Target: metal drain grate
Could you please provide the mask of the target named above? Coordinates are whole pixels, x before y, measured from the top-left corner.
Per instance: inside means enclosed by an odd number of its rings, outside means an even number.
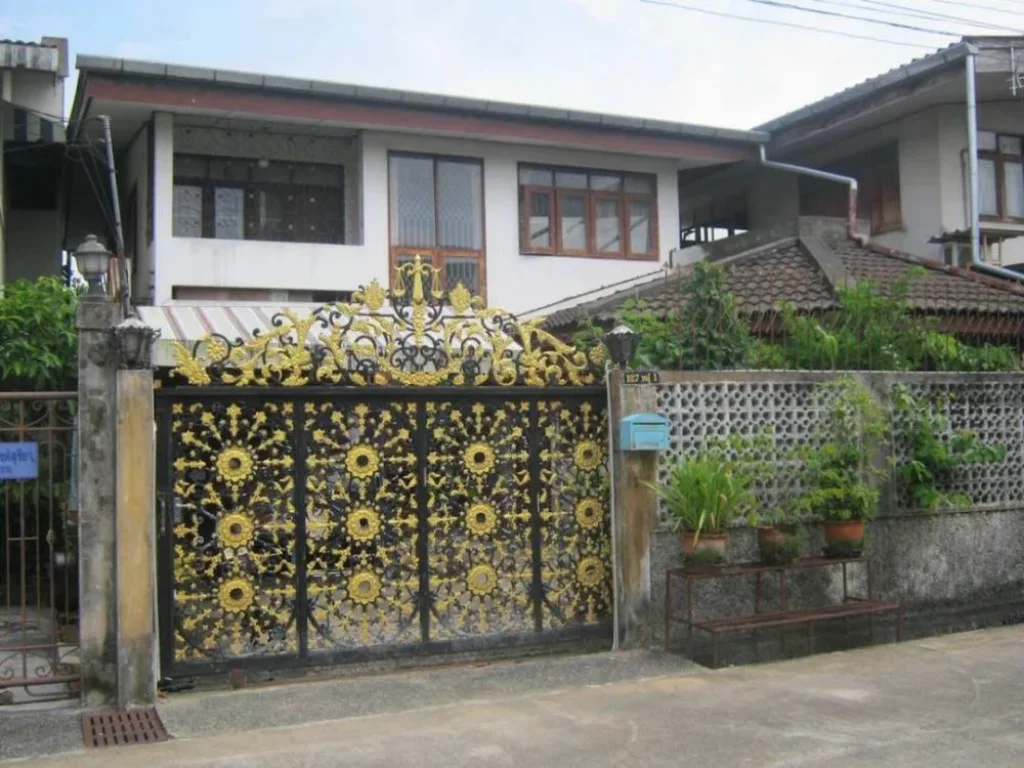
[[[103,712],[83,715],[82,721],[84,741],[87,747],[104,747],[168,741],[169,737],[154,707],[134,710]]]

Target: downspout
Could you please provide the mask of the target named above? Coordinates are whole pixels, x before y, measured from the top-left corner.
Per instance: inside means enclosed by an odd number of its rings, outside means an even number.
[[[125,318],[131,316],[130,297],[130,287],[128,283],[127,255],[125,248],[116,170],[114,159],[109,116],[101,115],[97,117],[102,122],[106,160],[108,168],[111,197],[111,205],[113,213],[118,265],[119,280],[121,284],[119,295],[122,313]]]
[[[613,366],[611,360],[607,360],[605,366],[605,383],[607,396],[608,442],[608,459],[611,466],[609,474],[610,490],[611,546],[612,550],[611,555],[613,566],[613,624],[612,651],[619,651],[620,638],[618,621],[619,611],[619,581],[617,553],[617,544],[616,489],[614,463],[615,450],[614,431],[611,421],[612,408],[611,375]]]
[[[760,166],[822,179],[847,185],[849,189],[847,225],[846,230],[849,238],[863,245],[868,239],[856,232],[858,201],[858,183],[855,178],[817,169],[786,163],[767,160],[765,145],[759,145]]]
[[[968,139],[968,190],[970,225],[970,246],[972,267],[977,270],[1018,281],[1024,281],[1024,274],[986,263],[981,259],[980,237],[980,203],[979,182],[977,106],[976,89],[976,58],[979,50],[972,44],[968,44],[968,51],[965,61],[966,89],[966,116]]]

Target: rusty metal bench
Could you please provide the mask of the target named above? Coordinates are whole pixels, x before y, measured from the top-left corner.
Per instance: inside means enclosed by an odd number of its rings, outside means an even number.
[[[759,563],[745,563],[714,567],[697,567],[677,566],[666,570],[664,646],[667,653],[671,644],[671,622],[686,625],[688,655],[693,659],[693,629],[709,632],[711,639],[713,668],[718,666],[718,637],[726,633],[806,625],[809,651],[814,652],[814,625],[820,621],[868,617],[871,642],[875,642],[873,616],[895,613],[897,641],[902,640],[903,609],[900,603],[876,601],[872,599],[873,587],[873,573],[870,560],[860,557],[840,558],[806,557],[786,565],[766,565]],[[753,613],[699,621],[693,619],[693,584],[697,581],[731,576],[753,576],[755,580],[755,604]],[[812,608],[789,609],[787,605],[787,576],[791,571],[842,566],[843,584],[843,601],[836,605]],[[779,577],[778,602],[781,610],[762,611],[762,580],[765,573],[776,573]],[[851,564],[862,564],[867,570],[867,598],[849,595],[847,566]],[[685,618],[675,618],[672,612],[672,585],[674,580],[683,581],[685,586]],[[784,650],[785,636],[780,631],[780,639]]]

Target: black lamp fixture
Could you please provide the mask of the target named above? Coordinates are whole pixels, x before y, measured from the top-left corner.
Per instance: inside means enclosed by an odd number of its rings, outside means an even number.
[[[113,341],[118,368],[132,370],[145,369],[151,366],[153,342],[160,336],[159,331],[146,325],[141,319],[134,315],[128,317],[113,329]]]
[[[87,282],[88,288],[86,296],[92,299],[99,299],[105,296],[102,279],[107,272],[111,254],[98,240],[96,236],[89,234],[74,252],[77,270]]]
[[[613,364],[622,369],[626,368],[633,359],[641,340],[641,335],[632,330],[628,325],[619,324],[603,336],[603,340]]]

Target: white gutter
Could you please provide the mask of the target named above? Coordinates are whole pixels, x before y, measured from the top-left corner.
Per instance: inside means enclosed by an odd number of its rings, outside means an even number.
[[[767,160],[765,145],[759,145],[760,162],[761,166],[812,177],[819,178],[847,185],[849,189],[847,227],[847,235],[853,240],[863,245],[867,239],[856,232],[858,198],[858,183],[855,178],[821,170],[792,164]]]
[[[981,258],[980,237],[980,203],[979,182],[977,105],[976,88],[976,60],[979,49],[971,43],[968,48],[965,65],[966,85],[966,116],[968,139],[968,172],[969,186],[968,191],[970,223],[970,244],[972,268],[1019,282],[1024,281],[1024,275],[1008,269],[985,263]]]

